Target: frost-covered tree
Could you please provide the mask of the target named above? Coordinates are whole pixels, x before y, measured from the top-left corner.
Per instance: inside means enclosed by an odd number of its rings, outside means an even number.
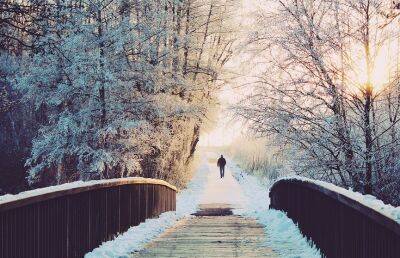
[[[387,201],[399,204],[398,193],[400,191],[398,162],[394,158],[400,150],[396,134],[398,127],[398,84],[397,80],[399,48],[398,41],[398,28],[392,21],[396,16],[391,1],[362,0],[358,1],[339,0],[335,1],[270,1],[269,6],[260,9],[257,21],[259,30],[250,35],[250,46],[257,50],[257,61],[264,63],[266,67],[265,72],[258,74],[258,82],[253,93],[235,108],[238,114],[248,119],[253,130],[261,135],[273,135],[281,144],[290,147],[294,171],[368,193],[377,195]]]
[[[214,104],[214,94],[218,87],[217,79],[222,67],[231,56],[233,39],[228,20],[235,1],[203,0],[98,0],[87,2],[72,0],[42,1],[36,9],[31,2],[22,3],[6,2],[11,6],[27,11],[13,16],[18,21],[26,19],[36,10],[34,17],[40,17],[32,23],[23,23],[29,36],[14,30],[7,31],[7,41],[24,44],[22,55],[18,57],[20,65],[16,74],[9,77],[12,85],[22,96],[22,103],[33,104],[39,127],[36,137],[32,141],[31,154],[26,163],[29,173],[28,177],[31,184],[44,185],[80,179],[110,178],[138,175],[168,179],[183,186],[185,169],[198,140],[199,131],[207,109]],[[23,35],[15,41],[9,40],[17,34]],[[3,47],[10,53],[11,47]]]

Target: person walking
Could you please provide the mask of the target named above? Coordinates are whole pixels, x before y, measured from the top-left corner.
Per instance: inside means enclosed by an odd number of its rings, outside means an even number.
[[[221,156],[219,159],[218,158],[217,165],[220,169],[220,175],[222,179],[224,176],[226,161],[223,156],[222,154]]]

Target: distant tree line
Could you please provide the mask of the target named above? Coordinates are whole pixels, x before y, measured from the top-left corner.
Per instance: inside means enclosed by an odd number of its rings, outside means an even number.
[[[0,2],[0,188],[5,192],[17,192],[27,188],[58,184],[71,181],[133,176],[162,178],[181,186],[185,184],[185,168],[195,148],[202,124],[209,107],[215,104],[214,94],[220,85],[218,77],[222,67],[231,58],[234,39],[229,20],[236,3],[232,0],[38,0],[5,0]]]

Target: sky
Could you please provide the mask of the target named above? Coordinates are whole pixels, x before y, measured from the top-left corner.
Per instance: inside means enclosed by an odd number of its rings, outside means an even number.
[[[227,110],[230,106],[241,100],[245,96],[250,93],[251,94],[253,86],[249,85],[252,79],[251,74],[257,74],[261,69],[265,69],[260,62],[255,62],[258,56],[250,56],[250,54],[241,52],[239,47],[248,34],[254,32],[256,27],[254,26],[257,10],[266,10],[271,11],[275,8],[273,2],[268,0],[261,1],[255,0],[242,0],[241,7],[237,9],[237,13],[235,17],[236,28],[240,28],[240,33],[237,34],[239,38],[237,44],[236,55],[227,64],[225,68],[228,71],[240,72],[243,75],[239,78],[235,78],[222,88],[219,94],[218,98],[221,105],[218,118],[211,122],[214,126],[213,130],[203,131],[200,137],[200,146],[220,146],[229,145],[237,138],[244,135],[246,129],[244,121],[240,121],[232,116],[232,113]],[[391,78],[390,71],[394,69],[398,70],[399,60],[390,58],[391,53],[396,52],[399,45],[400,41],[392,42],[386,43],[375,53],[375,62],[373,71],[371,75],[371,82],[376,92],[380,92]],[[367,79],[366,74],[366,65],[362,58],[357,58],[358,55],[364,55],[354,50],[354,57],[355,61],[358,65],[354,67],[354,75],[350,74],[349,80],[354,81],[348,85],[353,85],[355,92],[360,92],[359,85],[364,85]],[[394,64],[388,64],[387,60],[393,60]]]
[[[242,76],[249,73],[244,69],[253,69],[246,64],[248,57],[245,53],[240,53],[233,57],[225,66],[225,72],[224,76],[229,77],[229,83],[228,83],[222,87],[218,95],[218,101],[220,104],[220,108],[219,113],[215,121],[210,121],[213,129],[208,131],[204,130],[201,134],[199,144],[201,146],[226,146],[231,144],[236,139],[241,136],[243,136],[246,129],[244,121],[241,121],[238,117],[234,117],[232,113],[227,109],[239,101],[248,93],[250,88],[247,86],[242,86],[251,79],[247,76]],[[253,13],[258,7],[257,0],[242,0],[241,7],[237,9],[237,13],[235,21],[237,24],[236,28],[240,28],[243,30],[238,34],[241,37],[246,37],[251,27],[254,18]],[[238,39],[236,48],[238,48],[242,40]],[[242,75],[235,75],[239,71]]]
[[[222,93],[219,98],[221,102],[221,108],[217,117],[215,121],[211,121],[213,129],[207,132],[201,132],[199,144],[201,146],[213,147],[216,146],[225,146],[229,145],[237,138],[243,134],[244,128],[243,122],[234,117],[231,112],[227,109],[231,103],[227,101],[236,94],[229,89],[227,90],[222,90]]]

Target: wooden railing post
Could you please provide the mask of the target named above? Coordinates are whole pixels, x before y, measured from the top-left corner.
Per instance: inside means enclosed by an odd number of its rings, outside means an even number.
[[[72,186],[68,188],[44,192],[33,192],[29,195],[16,196],[12,200],[0,201],[0,258],[42,258],[46,257],[57,258],[82,257],[103,242],[111,239],[118,233],[126,231],[129,227],[138,225],[147,218],[155,217],[164,212],[174,210],[175,203],[176,188],[161,180],[138,178],[125,178],[98,181],[86,186]]]
[[[341,193],[312,182],[298,179],[282,179],[274,184],[270,191],[270,208],[285,211],[288,217],[292,219],[299,227],[303,234],[313,241],[325,256],[331,258],[384,258],[396,258],[400,257],[400,226],[396,221],[361,203]]]

